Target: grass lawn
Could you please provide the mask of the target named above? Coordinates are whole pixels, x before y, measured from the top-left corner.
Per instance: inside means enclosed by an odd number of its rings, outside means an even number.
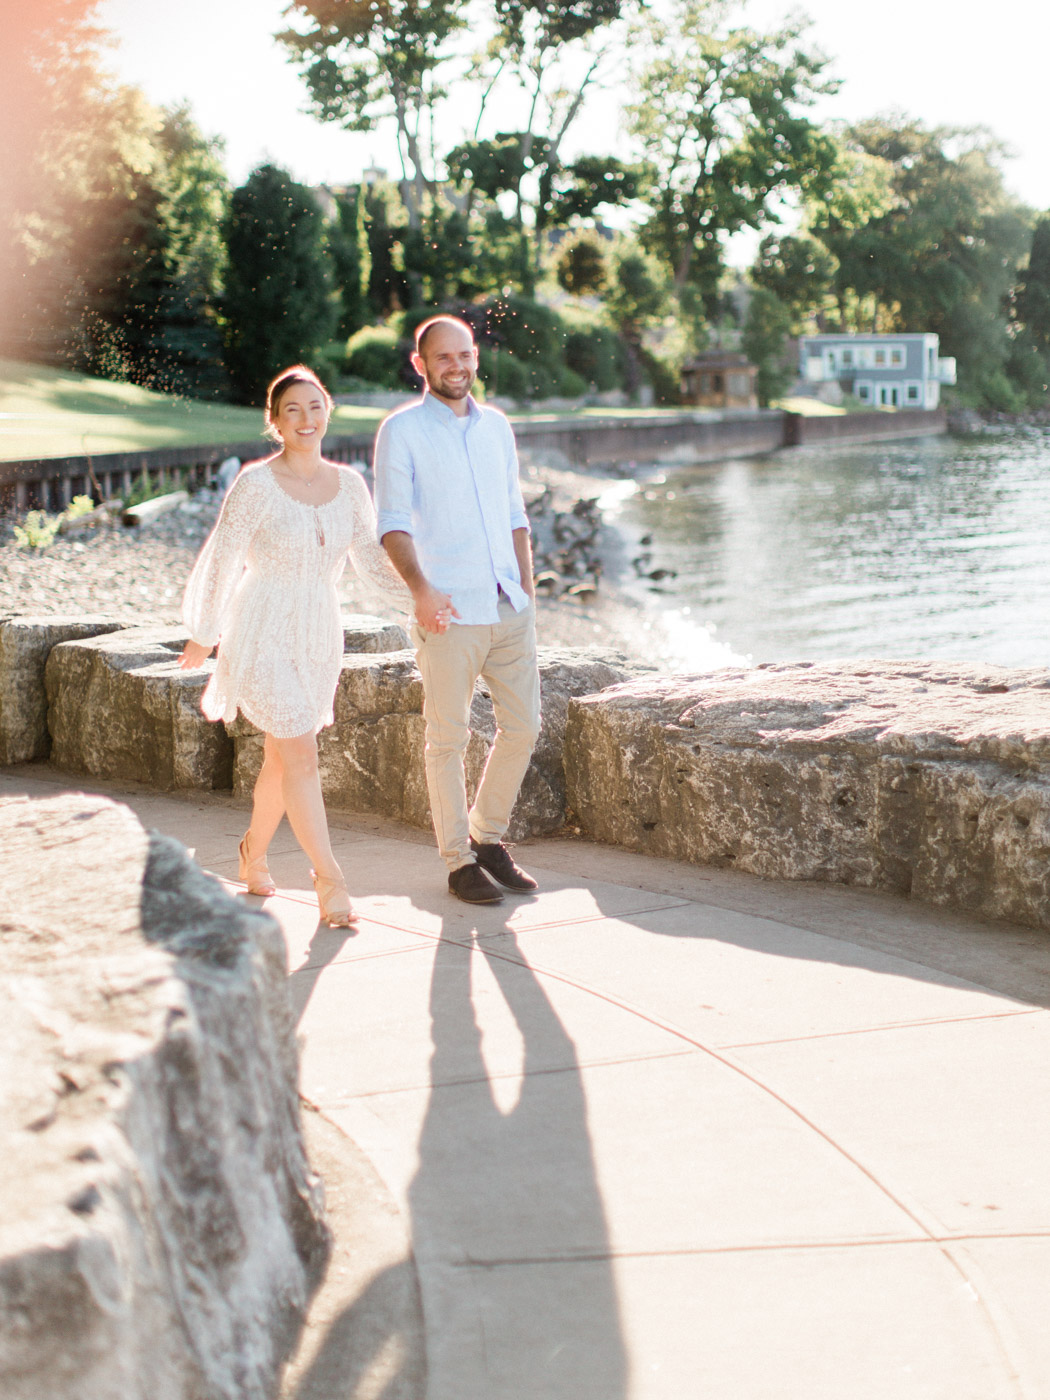
[[[245,442],[258,438],[261,452],[264,447],[261,410],[179,398],[132,386],[40,366],[0,359],[0,461],[122,452],[168,447]],[[372,432],[384,415],[373,409],[340,406],[333,417],[332,432]]]

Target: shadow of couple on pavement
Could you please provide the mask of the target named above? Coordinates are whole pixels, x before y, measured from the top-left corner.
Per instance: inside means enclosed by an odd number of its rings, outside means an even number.
[[[588,1130],[587,1108],[576,1049],[538,978],[521,956],[513,932],[505,926],[495,947],[490,933],[479,943],[460,924],[455,937],[436,943],[429,1001],[432,1030],[430,1090],[418,1148],[419,1165],[409,1191],[411,1247],[414,1255],[380,1271],[336,1318],[287,1400],[539,1400],[619,1400],[627,1393],[627,1367],[606,1222]],[[521,1075],[509,1068],[498,1098],[486,1060],[477,998],[483,968],[490,972],[524,1043]],[[422,1291],[427,1379],[413,1350],[411,1309],[417,1271]],[[517,1099],[505,1112],[498,1101],[517,1088]],[[301,1011],[317,976],[296,998]],[[322,959],[332,962],[334,953],[325,939]]]

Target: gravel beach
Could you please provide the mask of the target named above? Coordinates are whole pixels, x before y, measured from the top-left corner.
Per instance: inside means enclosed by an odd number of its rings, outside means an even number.
[[[150,523],[136,527],[105,526],[70,537],[59,536],[45,549],[22,547],[14,541],[11,518],[0,525],[0,616],[95,612],[135,625],[153,621],[179,624],[182,593],[194,560],[215,519],[219,501],[200,497]],[[538,463],[523,465],[523,486],[532,511],[539,573],[546,572],[547,552],[559,547],[553,535],[561,523],[562,545],[573,546],[572,530],[582,521],[594,520],[593,539],[578,551],[578,571],[551,585],[552,596],[537,597],[540,643],[555,646],[593,646],[659,662],[666,643],[657,615],[624,594],[617,581],[624,567],[622,542],[599,518],[595,507],[584,506],[584,515],[574,514],[576,503],[594,501],[612,480]],[[348,566],[339,588],[344,610],[391,616],[391,603],[381,594],[361,583]],[[575,595],[566,592],[572,585],[583,585]]]

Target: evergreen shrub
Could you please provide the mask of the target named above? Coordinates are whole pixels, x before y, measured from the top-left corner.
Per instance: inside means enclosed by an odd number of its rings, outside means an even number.
[[[595,323],[571,329],[566,337],[564,357],[567,367],[581,378],[585,384],[603,392],[623,387],[620,339],[611,328]]]
[[[367,326],[358,331],[347,340],[343,372],[383,389],[396,390],[405,387],[402,373],[405,362],[405,350],[395,329],[389,326]]]

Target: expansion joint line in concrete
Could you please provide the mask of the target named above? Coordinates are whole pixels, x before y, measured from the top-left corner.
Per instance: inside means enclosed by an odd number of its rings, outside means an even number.
[[[945,1237],[926,1221],[919,1207],[909,1205],[868,1167],[790,1100],[730,1054],[705,1043],[678,1026],[609,993],[603,992],[557,971],[546,969],[487,944],[481,949],[474,938],[467,940],[438,936],[435,941],[449,942],[468,949],[478,948],[485,956],[518,966],[527,966],[535,975],[549,978],[586,993],[641,1019],[692,1046],[747,1082],[779,1104],[846,1161],[917,1227],[923,1240],[936,1247],[950,1267],[969,1290],[980,1308],[1004,1369],[1020,1400],[1039,1400],[1028,1390],[1015,1357],[1020,1350],[1007,1316],[996,1304],[990,1288],[979,1288],[973,1276],[977,1271],[972,1260],[965,1262],[958,1257],[954,1240]]]
[[[931,1239],[923,1235],[871,1238],[848,1238],[823,1240],[781,1241],[749,1244],[680,1248],[592,1251],[575,1253],[493,1257],[471,1256],[451,1263],[455,1269],[575,1265],[579,1263],[603,1263],[632,1259],[686,1258],[743,1254],[807,1253],[859,1249],[935,1248],[939,1250],[941,1246],[1000,1241],[1006,1239],[1035,1239],[1050,1238],[1050,1231],[1001,1233],[976,1233],[957,1236],[944,1234]]]

